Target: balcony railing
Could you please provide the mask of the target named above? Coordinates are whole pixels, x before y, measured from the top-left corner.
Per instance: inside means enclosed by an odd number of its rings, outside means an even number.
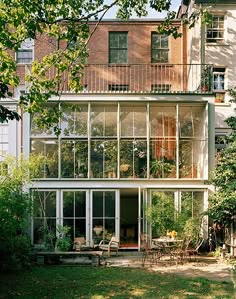
[[[129,93],[133,94],[138,93],[162,94],[169,93],[194,93],[201,94],[212,93],[212,65],[194,64],[125,64],[121,65],[105,64],[89,64],[84,67],[84,72],[81,81],[81,89],[80,93]],[[66,93],[73,93],[69,86],[69,79],[67,73],[65,73],[61,81],[60,90]],[[55,75],[55,69],[51,69],[48,73],[48,77],[52,79]]]

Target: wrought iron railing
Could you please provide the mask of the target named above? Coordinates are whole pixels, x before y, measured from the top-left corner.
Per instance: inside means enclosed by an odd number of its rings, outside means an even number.
[[[83,75],[81,81],[81,88],[80,93],[149,93],[154,94],[177,93],[199,93],[201,94],[212,93],[212,65],[194,64],[124,64],[120,65],[112,64],[90,64],[85,65]],[[75,92],[69,87],[69,79],[67,73],[64,74],[61,80],[60,90],[66,93],[71,93]],[[51,68],[47,75],[52,79],[55,75],[55,69]]]

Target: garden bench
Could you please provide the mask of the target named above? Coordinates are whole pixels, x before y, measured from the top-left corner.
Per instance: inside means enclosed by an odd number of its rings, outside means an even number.
[[[37,262],[41,264],[44,264],[45,262],[45,257],[52,258],[58,257],[59,259],[65,257],[87,257],[91,259],[92,263],[93,266],[97,266],[101,264],[101,258],[103,258],[104,259],[102,251],[72,251],[68,252],[56,251],[48,252],[50,251],[41,251],[37,252]]]

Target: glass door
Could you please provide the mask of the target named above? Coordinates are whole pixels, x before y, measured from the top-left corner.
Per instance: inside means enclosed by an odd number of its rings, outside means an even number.
[[[91,200],[91,230],[90,234],[95,246],[99,244],[101,240],[110,240],[112,236],[119,237],[118,224],[118,216],[119,214],[117,201],[118,201],[117,191],[113,190],[93,190]]]
[[[138,224],[139,240],[138,244],[139,250],[142,248],[144,239],[147,235],[148,236],[150,237],[151,231],[151,227],[149,222],[148,221],[146,213],[148,208],[150,205],[150,199],[148,195],[148,193],[146,189],[139,188],[139,203],[138,220]]]

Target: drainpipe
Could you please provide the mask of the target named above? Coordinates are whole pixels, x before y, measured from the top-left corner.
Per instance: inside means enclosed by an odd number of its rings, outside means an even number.
[[[200,19],[201,24],[200,22],[200,29],[201,27],[200,32],[200,62],[201,64],[205,64],[205,33],[206,35],[205,28],[205,24],[203,24],[202,20],[202,16]],[[200,8],[201,10],[202,6],[200,3]]]

